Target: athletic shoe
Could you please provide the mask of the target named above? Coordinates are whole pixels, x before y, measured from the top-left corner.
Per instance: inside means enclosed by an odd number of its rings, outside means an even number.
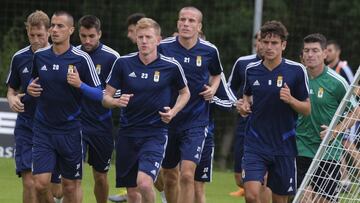
[[[115,195],[109,196],[108,199],[113,202],[126,202],[127,200],[127,190],[124,188],[120,188],[119,193]]]
[[[244,195],[244,189],[242,187],[238,187],[240,188],[236,191],[232,192],[229,193],[230,196],[237,197],[243,197]]]

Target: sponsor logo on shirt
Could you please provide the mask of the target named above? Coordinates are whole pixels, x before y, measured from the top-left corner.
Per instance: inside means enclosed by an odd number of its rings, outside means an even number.
[[[43,65],[40,70],[45,71],[47,71],[47,69],[46,65]]]
[[[135,78],[137,77],[135,73],[136,72],[132,72],[127,76]]]
[[[258,80],[256,80],[253,84],[253,86],[260,86],[260,84]]]
[[[29,71],[27,67],[25,67],[22,72],[22,73],[26,74],[24,73],[29,73]]]

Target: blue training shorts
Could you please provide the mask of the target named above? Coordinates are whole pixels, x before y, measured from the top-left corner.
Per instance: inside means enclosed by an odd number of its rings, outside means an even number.
[[[206,136],[207,136],[207,127],[203,126],[204,127],[196,127],[180,131],[173,131],[169,130],[169,139],[168,146],[166,149],[165,157],[163,162],[162,167],[166,169],[171,169],[176,167],[178,163],[182,160],[188,160],[193,162],[197,165],[200,161],[202,152]]]
[[[195,178],[194,176],[195,181],[204,182],[211,182],[212,178],[212,172],[214,149],[214,143],[212,135],[205,138],[205,144],[201,155],[201,159],[199,163],[196,168],[195,173]]]
[[[237,173],[241,173],[242,171],[242,163],[244,152],[244,142],[245,130],[247,123],[248,117],[246,118],[239,117],[236,126],[234,147],[234,172]]]
[[[158,175],[160,168],[164,155],[168,139],[167,136],[167,131],[159,131],[159,134],[155,136],[141,137],[136,137],[124,136],[119,130],[120,134],[117,139],[116,150],[116,187],[137,187],[137,175],[139,171],[143,172],[150,176],[155,181]]]
[[[267,186],[271,189],[273,193],[280,195],[295,195],[296,191],[296,164],[295,157],[289,156],[278,156],[270,155],[254,152],[245,151],[244,153],[242,177],[244,182],[251,181],[258,181],[264,184],[264,177],[267,171],[268,173]]]
[[[31,172],[32,156],[32,151],[33,143],[32,139],[33,139],[32,120],[28,119],[25,119],[18,116],[16,123],[14,132],[15,140],[15,154],[16,174],[20,177],[21,177],[21,173],[27,171]]]
[[[98,172],[102,173],[106,173],[109,170],[110,166],[110,162],[112,154],[114,147],[114,140],[112,135],[110,131],[109,134],[108,134],[92,132],[83,132],[83,146],[84,158],[82,159],[86,160],[86,152],[88,152],[88,158],[87,162]]]
[[[58,170],[57,174],[61,174],[63,178],[69,179],[73,180],[82,178],[82,141],[80,128],[70,131],[62,133],[51,133],[47,130],[40,129],[38,126],[34,126],[33,153],[33,168],[32,170],[33,174],[52,173]]]

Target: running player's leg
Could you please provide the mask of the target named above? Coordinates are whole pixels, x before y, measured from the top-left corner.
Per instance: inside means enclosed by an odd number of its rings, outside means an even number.
[[[87,162],[92,166],[93,176],[95,184],[94,185],[94,192],[96,199],[98,203],[104,202],[105,203],[107,202],[109,186],[107,178],[107,173],[110,167],[110,162],[114,144],[113,143],[113,138],[111,134],[106,135],[104,134],[100,134],[84,133],[83,139],[88,146],[88,158]]]
[[[64,197],[63,202],[81,202],[82,198],[81,180],[82,178],[82,162],[83,158],[82,147],[81,133],[78,128],[63,134],[57,134],[53,136],[56,143],[56,147],[58,155],[58,159],[59,171],[62,177],[62,184]]]
[[[200,161],[202,152],[207,134],[207,127],[197,127],[189,129],[183,131],[183,135],[181,136],[181,140],[180,149],[181,153],[180,176],[180,186],[179,197],[178,202],[193,202],[195,198],[194,183],[195,174],[195,170],[197,165]]]
[[[38,127],[34,127],[33,148],[33,163],[32,172],[34,176],[35,188],[38,202],[53,202],[53,198],[51,192],[51,183],[50,185],[51,176],[56,164],[56,158],[57,160],[56,154],[51,137],[49,133],[39,129]]]
[[[34,180],[33,176],[31,172],[32,154],[32,150],[33,142],[32,143],[33,132],[30,125],[28,123],[19,117],[16,122],[15,131],[14,129],[15,141],[16,145],[15,154],[16,174],[22,179],[23,191],[23,202],[29,202],[33,203],[37,202],[36,195],[36,191],[34,185]]]
[[[195,203],[206,203],[205,188],[207,183],[211,182],[212,178],[212,164],[214,151],[214,147],[213,132],[214,128],[212,128],[211,130],[210,128],[206,138],[204,148],[201,155],[201,159],[199,164],[197,165],[195,173],[195,183],[194,187],[195,191]]]
[[[169,203],[174,203],[178,202],[178,197],[180,188],[179,187],[179,166],[178,164],[180,160],[180,153],[178,140],[180,135],[177,132],[169,130],[168,139],[168,143],[167,145],[164,159],[162,163],[163,176],[164,180],[164,190],[166,198]]]

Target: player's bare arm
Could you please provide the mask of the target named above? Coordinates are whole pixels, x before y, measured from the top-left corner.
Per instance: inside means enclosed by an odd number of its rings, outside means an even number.
[[[208,101],[212,99],[215,94],[220,83],[221,77],[220,73],[219,75],[214,76],[210,76],[209,83],[209,85],[204,85],[204,91],[203,91],[198,95],[202,95],[206,101]]]
[[[23,93],[19,93],[15,91],[16,90],[8,86],[7,97],[9,104],[10,109],[11,109],[16,112],[24,112],[24,105],[21,101],[21,98],[26,95]]]
[[[247,117],[251,112],[252,114],[251,108],[252,100],[252,96],[243,95],[243,103],[237,102],[237,109],[239,113],[242,117]]]
[[[304,101],[300,101],[298,100],[294,97],[291,94],[290,88],[288,87],[286,83],[285,82],[284,87],[281,88],[280,93],[280,99],[291,106],[296,112],[306,116],[310,114],[311,110],[311,106],[309,98],[308,98]]]
[[[159,113],[163,122],[168,123],[170,122],[173,117],[175,117],[178,112],[182,110],[185,105],[186,105],[190,98],[190,92],[187,86],[179,90],[179,95],[177,98],[177,100],[173,108],[168,107],[164,107],[164,112],[159,111]]]
[[[130,98],[134,95],[132,94],[123,94],[118,98],[113,98],[114,95],[116,91],[116,89],[111,86],[107,84],[104,96],[103,97],[102,103],[104,107],[108,108],[112,108],[119,107],[119,108],[127,106],[130,100]]]
[[[34,97],[38,97],[42,94],[40,93],[44,90],[41,87],[41,85],[37,83],[39,79],[38,76],[36,79],[32,80],[30,84],[29,84],[27,88],[27,92],[32,96]]]

